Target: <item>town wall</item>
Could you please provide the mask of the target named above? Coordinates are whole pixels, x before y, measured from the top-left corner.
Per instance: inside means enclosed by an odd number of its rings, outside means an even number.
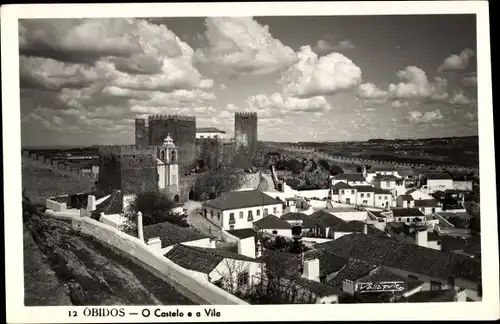
[[[249,113],[243,112],[241,113],[235,113],[234,118],[235,150],[234,163],[236,168],[250,168],[253,164],[253,160],[257,152],[258,131],[257,122],[258,118],[256,113]]]
[[[149,142],[148,141],[148,135],[147,124],[145,119],[137,119],[139,118],[135,119],[135,145],[139,147],[144,147],[148,146]]]

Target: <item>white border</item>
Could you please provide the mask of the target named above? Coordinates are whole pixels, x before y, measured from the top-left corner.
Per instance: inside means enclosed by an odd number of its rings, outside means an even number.
[[[489,20],[488,3],[484,1],[434,1],[370,2],[237,3],[137,4],[109,4],[9,5],[1,7],[2,30],[1,28],[3,113],[4,175],[5,229],[6,263],[7,323],[45,322],[49,323],[118,321],[122,322],[147,321],[196,321],[196,318],[163,318],[132,316],[109,318],[80,316],[74,320],[67,315],[69,309],[77,309],[81,315],[84,307],[23,307],[23,275],[21,207],[20,196],[21,191],[20,110],[18,43],[18,18],[141,17],[184,16],[276,16],[336,15],[453,14],[468,13],[477,14],[478,93],[478,110],[480,150],[482,229],[482,253],[483,301],[476,303],[456,303],[329,305],[212,306],[222,314],[217,318],[202,317],[198,321],[245,321],[274,320],[287,321],[310,320],[397,320],[420,319],[436,320],[451,319],[462,320],[499,319],[498,249],[494,143],[489,32]],[[174,307],[164,306],[163,310],[204,311],[202,306],[190,306]],[[127,311],[141,311],[143,307],[128,306]]]

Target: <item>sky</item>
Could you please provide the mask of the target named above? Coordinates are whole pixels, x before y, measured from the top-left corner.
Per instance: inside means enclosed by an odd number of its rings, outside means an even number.
[[[134,118],[146,118],[151,114],[179,114],[195,116],[197,127],[213,126],[224,130],[231,136],[234,132],[234,111],[258,112],[258,140],[295,142],[304,141],[363,141],[372,138],[417,138],[478,135],[477,108],[476,15],[434,15],[372,16],[328,16],[188,18],[28,19],[19,20],[21,121],[22,143],[29,146],[134,144]]]

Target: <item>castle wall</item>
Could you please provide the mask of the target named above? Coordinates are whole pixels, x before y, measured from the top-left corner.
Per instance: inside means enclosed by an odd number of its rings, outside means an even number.
[[[242,148],[246,148],[248,156],[252,157],[256,154],[257,150],[257,142],[258,138],[257,133],[257,113],[235,113],[235,118],[234,122],[235,128],[235,135],[236,147],[238,151]]]
[[[175,144],[178,148],[179,156],[179,165],[180,173],[184,173],[195,164],[196,156],[196,118],[191,116],[169,115],[156,115],[148,117],[148,144],[158,146],[162,144],[164,139],[169,135],[171,136]]]

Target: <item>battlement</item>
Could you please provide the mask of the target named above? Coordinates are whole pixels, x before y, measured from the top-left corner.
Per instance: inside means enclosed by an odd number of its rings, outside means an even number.
[[[257,119],[257,113],[255,112],[236,112],[235,115],[235,117],[242,118],[253,118]]]
[[[170,115],[152,115],[148,116],[148,121],[155,120],[170,120],[189,121],[196,121],[196,117],[192,116],[184,115],[177,114],[179,115],[172,115],[168,114]]]
[[[134,145],[116,145],[114,146],[107,146],[99,147],[98,151],[101,157],[119,157],[125,155],[152,155],[156,156],[158,148],[156,146],[138,147]]]

